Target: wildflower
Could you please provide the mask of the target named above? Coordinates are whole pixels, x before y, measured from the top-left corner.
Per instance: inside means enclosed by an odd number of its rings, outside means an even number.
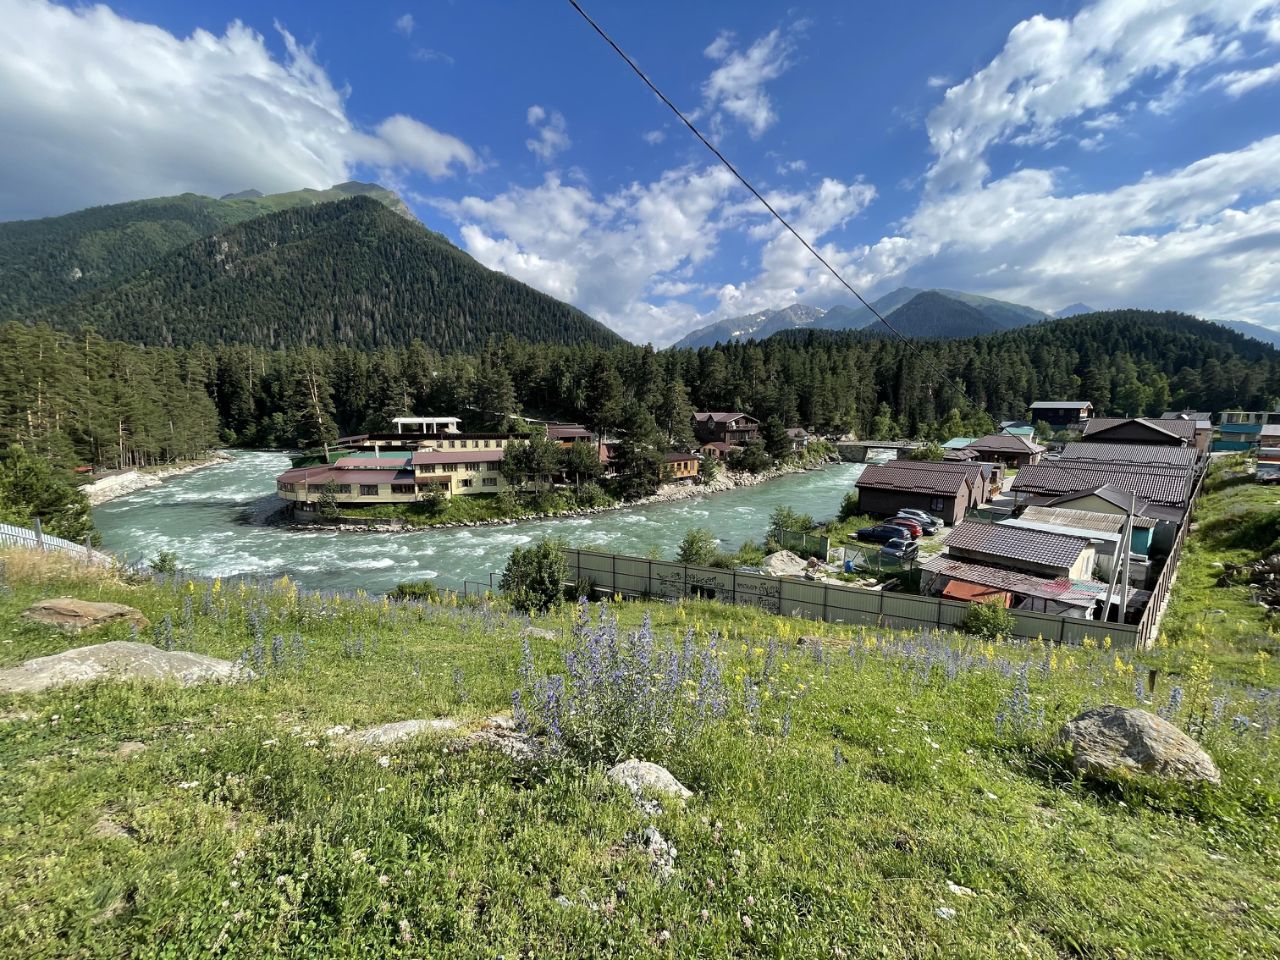
[[[413,935],[410,923],[406,918],[402,918],[398,923],[399,935],[402,942],[407,943],[413,941]]]
[[[378,757],[376,761],[380,767],[387,768],[391,765],[391,760],[389,756],[384,755]]]
[[[377,879],[379,885],[384,887],[389,885],[391,881],[389,876],[385,874],[380,874]]]
[[[362,863],[367,861],[367,851],[360,849],[352,850],[351,859],[353,862]]]
[[[663,929],[658,936],[659,941],[664,943],[670,940],[671,934],[669,930]]]
[[[708,910],[704,908],[701,910],[699,915],[701,920],[704,922],[708,922],[710,918],[710,915]]]
[[[744,913],[741,917],[741,923],[746,930],[750,930],[752,928],[753,924],[751,917]]]
[[[194,781],[187,781],[179,782],[177,785],[179,789],[186,790],[194,789],[200,785],[200,781],[192,780]]]
[[[276,876],[275,882],[277,887],[283,887],[287,883],[288,879],[286,875],[281,874]]]
[[[935,914],[938,918],[945,920],[952,920],[956,916],[956,912],[954,908],[944,906],[936,909]]]
[[[755,900],[753,895],[748,895],[746,901],[748,906],[755,906]]]

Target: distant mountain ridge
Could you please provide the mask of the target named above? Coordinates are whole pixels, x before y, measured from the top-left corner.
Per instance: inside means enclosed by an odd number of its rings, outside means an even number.
[[[1213,323],[1234,331],[1252,339],[1258,340],[1276,347],[1280,347],[1280,331],[1275,330],[1249,321],[1233,320],[1214,320]]]
[[[406,219],[417,220],[399,195],[376,184],[348,181],[324,190],[306,189],[265,196],[252,188],[216,199],[191,193],[90,208],[56,217],[0,223],[0,319],[29,317],[35,311],[54,306],[129,278],[165,255],[217,231],[266,214],[358,196],[369,196]]]
[[[512,336],[531,342],[611,347],[626,341],[581,311],[479,263],[448,241],[368,194],[359,192],[342,200],[289,208],[221,229],[166,254],[127,279],[54,306],[32,317],[69,330],[91,325],[106,338],[153,346],[244,344],[273,348],[345,345],[363,349],[406,345],[417,339],[440,351],[479,351],[493,338]]]
[[[930,290],[901,287],[872,302],[872,306],[902,334],[912,337],[962,337],[1008,330],[1049,319],[1049,314],[1035,308],[960,291],[942,289]],[[720,321],[694,331],[677,342],[674,347],[697,349],[717,343],[750,338],[760,339],[782,331],[799,329],[876,331],[883,328],[872,312],[862,305],[839,305],[826,309],[799,304],[788,307]]]

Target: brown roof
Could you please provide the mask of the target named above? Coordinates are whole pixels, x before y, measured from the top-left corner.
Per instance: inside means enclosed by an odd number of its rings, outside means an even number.
[[[549,439],[591,439],[595,436],[586,428],[579,424],[548,424],[547,433]]]
[[[938,555],[922,564],[921,568],[928,572],[972,583],[985,585],[1012,592],[1022,596],[1030,596],[1079,607],[1090,607],[1105,594],[1106,584],[1091,580],[1050,579],[988,566],[962,562]]]
[[[976,440],[967,445],[965,449],[975,450],[979,452],[1031,454],[1044,452],[1046,448],[1041,445],[1022,436],[1006,434],[991,434]]]
[[[1005,558],[1057,567],[1069,568],[1089,545],[1087,538],[1003,525],[962,522],[954,528],[945,541],[946,550],[958,549],[983,553],[999,558]]]
[[[1158,434],[1162,433],[1176,438],[1189,441],[1194,439],[1196,427],[1194,421],[1177,419],[1157,420],[1142,418],[1094,418],[1087,423],[1082,436],[1087,438],[1099,435],[1115,427],[1131,423],[1141,425]]]
[[[695,461],[698,459],[696,455],[689,453],[678,451],[670,451],[665,454],[664,458],[666,462],[676,462]]]
[[[454,465],[461,463],[490,462],[500,461],[504,458],[505,449],[470,450],[428,450],[416,452],[412,456],[412,464],[417,465],[437,464]]]
[[[1086,530],[1113,533],[1118,533],[1124,525],[1126,519],[1122,515],[1075,509],[1063,506],[1033,505],[1026,508],[1015,520]],[[1140,527],[1154,526],[1155,521],[1141,517],[1134,517],[1134,525]]]
[[[1192,468],[1200,455],[1194,448],[1139,444],[1122,444],[1079,442],[1067,442],[1059,458],[1066,460],[1123,462]]]
[[[757,419],[741,412],[729,412],[701,411],[694,414],[696,422],[711,422],[720,423],[729,422],[744,418],[754,423],[758,423]]]
[[[889,464],[873,464],[866,467],[854,485],[859,488],[880,489],[908,492],[915,492],[941,496],[957,496],[969,481],[965,474],[950,470],[922,470],[926,463],[902,462]]]
[[[1189,472],[1166,467],[1161,469],[1153,465],[1067,460],[1021,468],[1009,488],[1015,492],[1050,495],[1055,496],[1082,491],[1090,491],[1104,486],[1160,504],[1182,505],[1189,498],[1192,479]]]
[[[351,469],[370,470],[397,470],[405,468],[409,462],[408,453],[399,456],[384,457],[345,456],[335,462],[334,467],[343,470]]]

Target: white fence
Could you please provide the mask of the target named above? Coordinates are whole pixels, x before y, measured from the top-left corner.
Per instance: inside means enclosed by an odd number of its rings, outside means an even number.
[[[107,565],[113,563],[114,559],[109,555],[93,549],[87,544],[80,544],[44,533],[37,518],[34,530],[0,523],[0,548],[14,548],[62,553],[92,564]]]

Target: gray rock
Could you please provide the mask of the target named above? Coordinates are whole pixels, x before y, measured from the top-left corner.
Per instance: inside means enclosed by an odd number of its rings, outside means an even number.
[[[501,722],[487,721],[478,729],[460,738],[463,745],[470,747],[481,747],[497,750],[516,760],[527,760],[535,758],[541,751],[541,747],[536,739],[505,724],[505,717]]]
[[[417,719],[388,723],[345,734],[342,739],[346,742],[359,747],[381,747],[401,742],[424,734],[452,731],[458,729],[458,722],[449,718],[438,718],[434,719]]]
[[[526,626],[522,632],[522,636],[526,636],[534,639],[553,640],[557,637],[553,631],[532,626]]]
[[[606,778],[611,782],[627,788],[635,796],[639,797],[645,793],[657,793],[684,799],[691,797],[693,793],[683,785],[665,768],[659,765],[633,758],[616,765],[607,771]]]
[[[1139,772],[1186,783],[1206,782],[1216,784],[1220,783],[1220,772],[1213,760],[1197,742],[1163,719],[1147,711],[1108,705],[1081,714],[1065,725],[1054,739],[1056,743],[1067,748],[1072,755],[1075,768],[1089,776],[1103,777],[1116,772]]]
[[[647,853],[654,871],[660,880],[667,881],[675,874],[676,847],[665,839],[656,827],[649,825],[643,831],[640,838],[640,843]]]
[[[0,693],[34,693],[61,686],[98,680],[173,680],[186,687],[211,682],[233,683],[254,678],[254,673],[240,664],[186,651],[164,651],[147,644],[123,641],[106,643],[71,649],[58,654],[30,660],[16,667],[0,671]]]
[[[109,623],[121,621],[135,625],[141,629],[150,623],[140,611],[127,605],[105,602],[86,601],[67,597],[61,597],[40,601],[23,611],[24,618],[56,627],[67,633],[75,634],[83,631],[96,629]]]
[[[114,753],[116,759],[128,759],[137,754],[147,749],[147,745],[139,741],[124,741],[118,745]]]

